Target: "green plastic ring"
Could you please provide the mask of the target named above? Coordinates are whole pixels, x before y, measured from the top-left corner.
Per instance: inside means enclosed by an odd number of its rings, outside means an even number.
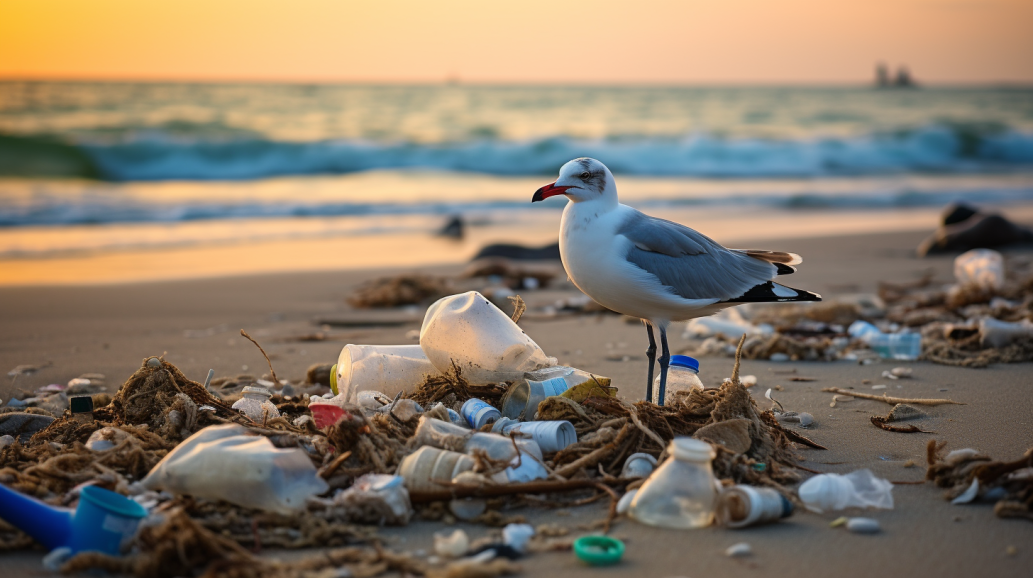
[[[339,394],[337,382],[337,364],[334,364],[330,371],[330,386],[332,391],[335,396]]]
[[[573,550],[578,558],[591,565],[611,565],[620,561],[626,548],[622,541],[607,536],[597,535],[579,537],[573,543]]]

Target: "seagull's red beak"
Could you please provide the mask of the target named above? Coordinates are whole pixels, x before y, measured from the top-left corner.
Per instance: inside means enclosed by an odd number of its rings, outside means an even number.
[[[554,181],[538,189],[533,196],[531,203],[535,202],[542,201],[550,197],[563,194],[571,187],[567,186],[556,186]]]

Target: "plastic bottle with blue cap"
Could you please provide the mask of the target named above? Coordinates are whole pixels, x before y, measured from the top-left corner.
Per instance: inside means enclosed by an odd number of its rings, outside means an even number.
[[[675,399],[678,392],[687,392],[692,389],[705,389],[698,376],[699,368],[699,361],[686,355],[673,355],[670,360],[666,385],[666,389],[663,400],[649,400],[662,405],[671,404]],[[658,392],[654,395],[659,396],[659,385],[660,379],[659,374],[654,381],[653,391]]]

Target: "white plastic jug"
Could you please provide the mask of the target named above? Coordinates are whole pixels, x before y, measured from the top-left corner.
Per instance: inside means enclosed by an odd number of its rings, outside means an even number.
[[[428,309],[420,334],[420,345],[427,359],[441,372],[450,372],[453,361],[460,368],[464,377],[473,384],[484,384],[523,379],[524,373],[557,364],[555,358],[551,358],[504,313],[477,291],[471,291],[441,298]]]
[[[374,390],[381,392],[391,400],[401,391],[411,391],[423,383],[428,376],[439,375],[439,372],[424,354],[423,349],[417,345],[362,345],[348,344],[342,349],[336,368],[332,385],[335,385],[336,400],[345,403],[357,403],[357,392]]]

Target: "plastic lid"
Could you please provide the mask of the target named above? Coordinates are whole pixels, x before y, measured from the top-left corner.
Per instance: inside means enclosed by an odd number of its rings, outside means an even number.
[[[597,535],[590,535],[576,539],[573,543],[573,549],[576,556],[580,559],[592,565],[610,565],[619,562],[626,548],[622,541],[607,536]]]
[[[692,461],[711,461],[715,456],[715,451],[707,442],[693,438],[683,437],[676,437],[670,442],[669,451],[676,459]]]
[[[699,369],[699,362],[694,358],[683,355],[672,355],[669,364],[671,366],[686,368],[698,373]]]

